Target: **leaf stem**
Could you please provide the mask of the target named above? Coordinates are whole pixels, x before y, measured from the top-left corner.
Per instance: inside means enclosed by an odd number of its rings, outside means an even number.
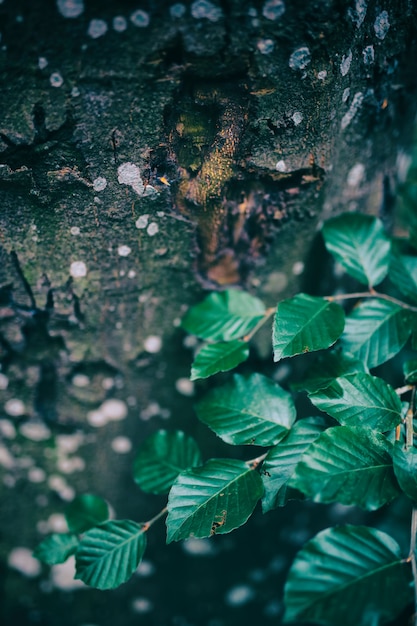
[[[143,524],[142,528],[144,532],[148,531],[149,529],[152,525],[166,514],[168,510],[165,506],[160,512],[148,521]]]
[[[362,292],[358,292],[346,294],[337,294],[330,296],[324,296],[324,298],[330,302],[349,299],[370,298],[382,299],[398,305],[405,309],[417,312],[417,308],[393,297],[383,293],[372,290],[373,291]]]
[[[249,342],[256,333],[276,311],[276,307],[271,307],[267,309],[266,310],[263,317],[249,333],[243,337],[243,341],[248,342]]]
[[[414,386],[410,385],[405,385],[402,387],[396,388],[395,391],[398,396],[400,396],[412,390]]]
[[[251,469],[255,469],[263,462],[266,457],[268,453],[269,452],[266,452],[260,456],[250,460],[246,461],[246,463]]]

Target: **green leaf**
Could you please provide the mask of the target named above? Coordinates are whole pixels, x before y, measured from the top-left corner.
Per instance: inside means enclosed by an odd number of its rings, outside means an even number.
[[[103,590],[117,587],[127,581],[135,571],[143,556],[146,546],[146,538],[144,526],[130,520],[119,520],[117,521],[109,521],[88,531],[82,539],[76,553],[76,579],[80,579],[89,586]]]
[[[71,533],[53,533],[44,539],[36,548],[33,553],[33,556],[43,562],[49,565],[53,565],[65,562],[69,556],[75,553],[79,543],[79,541],[76,535]]]
[[[377,285],[384,279],[388,272],[391,243],[385,232],[382,222],[378,219],[370,216],[357,213],[347,213],[326,221],[322,230],[325,243],[327,249],[349,274],[362,283],[371,287]]]
[[[76,497],[68,506],[65,513],[66,520],[69,528],[73,533],[81,533],[107,520],[109,516],[109,512],[108,505],[105,500],[98,496],[93,494],[83,494]]]
[[[214,292],[210,294],[200,303],[190,308],[182,320],[181,325],[187,332],[212,341],[228,341],[243,337],[252,330],[265,315],[265,308],[262,302],[258,299],[245,292],[230,289],[222,292]]]
[[[280,302],[274,319],[273,332],[274,361],[299,354],[327,348],[334,344],[343,331],[344,325],[344,311],[339,305],[320,298],[301,293],[292,298]]]
[[[394,471],[397,479],[401,488],[408,497],[415,502],[417,502],[417,449],[414,447],[404,450],[403,445],[399,442],[395,442],[393,453]]]
[[[202,464],[201,454],[193,438],[178,430],[174,431],[159,430],[145,440],[134,461],[133,472],[135,481],[145,493],[164,494],[168,493],[177,476],[184,470]]]
[[[392,254],[390,264],[389,277],[394,286],[406,296],[407,296],[415,303],[417,303],[417,257],[402,255],[396,250],[394,254]]]
[[[397,354],[405,344],[411,332],[410,319],[410,313],[394,303],[373,299],[359,304],[346,319],[346,324],[341,340],[344,350],[362,360],[369,369],[373,368],[385,362]]]
[[[327,387],[316,392],[309,394],[309,398],[314,405],[334,418],[341,424],[353,426],[366,426],[380,432],[387,432],[402,422],[401,409],[401,401],[393,388],[383,380],[362,372],[335,379]]]
[[[401,558],[400,547],[389,535],[378,530],[363,526],[352,526],[348,525],[324,530],[306,544],[298,554],[290,570],[285,589],[284,601],[286,608],[284,622],[301,621],[311,621],[330,626],[341,624],[345,626],[376,626],[394,618],[413,599],[411,567]]]
[[[228,342],[204,345],[198,353],[192,365],[191,374],[191,381],[209,377],[219,372],[231,370],[244,361],[249,357],[249,348],[246,342],[237,340]]]
[[[306,378],[298,382],[291,385],[291,389],[296,390],[306,390],[309,392],[313,392],[328,386],[335,378],[346,375],[365,371],[365,366],[361,361],[345,353],[335,350],[330,351],[326,351],[318,355],[316,360],[308,370]]]
[[[417,382],[417,360],[413,358],[413,360],[406,361],[403,365],[403,369],[405,377],[405,381],[409,384],[416,384]]]
[[[203,466],[186,471],[179,475],[170,492],[168,502],[167,533],[167,543],[190,537],[206,537],[216,534],[222,534],[227,533],[244,524],[252,513],[258,501],[263,496],[263,487],[262,480],[258,472],[248,466],[245,462],[231,459],[211,459]]]
[[[367,510],[374,510],[393,500],[400,492],[394,475],[391,455],[392,445],[384,436],[367,428],[348,426],[338,426],[326,430],[308,449],[297,466],[294,475],[289,484],[315,501],[324,503],[337,502],[347,505],[356,505]]]
[[[270,446],[281,440],[288,432],[296,418],[296,411],[291,395],[274,382],[260,374],[255,373],[249,376],[234,375],[232,382],[220,387],[215,388],[206,394],[196,406],[196,412],[200,420],[208,426],[227,443],[235,445],[253,444],[263,446]]]
[[[291,478],[298,463],[304,453],[312,443],[325,429],[324,421],[320,417],[302,419],[296,422],[286,437],[275,446],[269,450],[262,467],[262,476],[265,492],[262,502],[262,509],[265,513],[279,506],[284,506],[291,497],[291,491],[288,487],[288,482]]]

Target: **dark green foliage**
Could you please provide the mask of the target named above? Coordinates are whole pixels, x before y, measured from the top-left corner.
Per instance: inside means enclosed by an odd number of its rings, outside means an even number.
[[[158,430],[141,445],[133,465],[134,480],[145,492],[168,495],[167,506],[148,522],[107,521],[107,503],[93,495],[81,496],[68,506],[67,517],[70,534],[52,535],[40,544],[33,554],[48,564],[60,563],[75,552],[77,578],[98,589],[116,588],[134,573],[146,547],[146,534],[155,521],[166,514],[167,542],[227,533],[245,524],[260,501],[264,513],[285,505],[292,497],[377,510],[404,493],[417,506],[417,449],[414,445],[415,384],[417,380],[417,358],[403,358],[404,384],[397,390],[371,370],[401,353],[411,335],[411,349],[417,346],[417,256],[403,254],[385,232],[379,219],[351,213],[331,219],[322,229],[326,247],[345,271],[370,290],[363,293],[318,297],[302,293],[278,303],[276,309],[266,309],[262,302],[249,294],[233,289],[211,294],[187,312],[182,322],[183,329],[206,340],[192,363],[191,380],[198,380],[231,370],[248,358],[251,338],[274,314],[272,348],[274,362],[317,350],[317,359],[301,381],[290,381],[291,392],[260,373],[235,374],[199,397],[195,409],[199,420],[229,445],[241,446],[250,459],[214,458],[204,462],[195,441],[183,431]],[[412,599],[412,566],[416,568],[414,547],[404,556],[391,536],[363,525],[324,529],[301,549],[290,570],[285,590],[285,622],[302,621],[328,625],[375,626],[395,618]],[[308,391],[313,416],[297,420],[295,393]],[[387,292],[373,289],[387,277],[408,300],[404,303]],[[345,299],[355,304],[346,317],[340,302]],[[251,456],[249,447],[258,446]]]

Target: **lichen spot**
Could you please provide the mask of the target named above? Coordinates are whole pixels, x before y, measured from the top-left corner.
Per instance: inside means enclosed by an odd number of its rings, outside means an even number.
[[[191,15],[196,19],[201,19],[205,18],[212,22],[216,22],[222,18],[223,14],[221,8],[212,2],[208,0],[197,0],[191,4]]]
[[[297,111],[292,115],[292,119],[294,123],[296,126],[300,124],[301,123],[303,119],[303,115],[298,111]]]
[[[353,187],[357,187],[363,180],[365,173],[365,166],[361,163],[356,163],[350,170],[348,174],[347,181],[348,186]]]
[[[148,26],[150,22],[150,17],[148,13],[140,9],[139,9],[135,11],[129,16],[131,21],[134,26],[143,28]]]
[[[130,439],[126,437],[122,436],[118,436],[113,439],[111,443],[111,448],[112,446],[113,451],[119,454],[126,454],[130,452],[132,448],[132,443]]]
[[[275,168],[278,172],[286,172],[287,170],[287,168],[284,160],[281,160],[277,162]]]
[[[280,18],[284,14],[285,10],[285,3],[281,0],[267,0],[263,7],[262,13],[265,18],[271,20],[276,20]]]
[[[294,70],[301,70],[306,68],[311,62],[311,54],[309,48],[306,46],[301,46],[295,50],[291,55],[289,61],[289,67]]]
[[[48,60],[46,59],[47,58],[42,56],[38,58],[38,66],[40,70],[41,70],[45,69],[48,65]]]
[[[71,263],[70,270],[70,275],[74,278],[81,278],[86,276],[87,274],[87,269],[86,264],[82,261],[73,261],[75,262]]]
[[[162,341],[161,337],[155,335],[151,335],[146,338],[144,342],[144,346],[145,350],[149,353],[157,353],[161,350],[162,346]]]
[[[138,166],[131,162],[127,162],[122,164],[118,167],[118,183],[123,184],[130,186],[138,195],[142,196],[144,192],[144,185],[142,179],[140,175],[140,170]]]
[[[104,20],[100,19],[92,19],[89,24],[88,28],[87,33],[91,38],[96,39],[106,34],[108,28],[107,24]]]
[[[62,76],[59,72],[53,72],[50,76],[49,80],[52,87],[58,88],[61,87],[64,82],[64,80]]]
[[[374,46],[372,45],[367,45],[362,52],[363,57],[363,61],[365,65],[370,65],[374,63],[375,57]]]
[[[320,80],[324,81],[327,77],[327,70],[322,70],[318,72],[317,77]]]
[[[145,215],[141,215],[136,221],[135,224],[136,228],[140,229],[144,229],[148,226],[149,216],[148,214],[143,214]]]
[[[185,15],[186,11],[186,7],[184,4],[180,3],[174,3],[170,8],[170,16],[175,19],[179,19]]]
[[[378,39],[383,40],[387,34],[390,27],[388,12],[384,10],[377,17],[374,23],[374,30],[376,35]]]
[[[342,60],[340,66],[340,71],[342,76],[345,76],[349,71],[351,64],[353,55],[351,50],[350,49],[347,55],[343,55]]]
[[[57,0],[57,8],[59,12],[63,17],[73,19],[79,17],[83,13],[84,9],[84,0]]]
[[[147,233],[149,236],[153,236],[157,234],[159,232],[159,228],[157,223],[155,222],[151,222],[147,228]]]
[[[112,24],[114,31],[120,33],[126,30],[127,28],[127,21],[125,17],[121,16],[115,16],[113,19]]]
[[[257,43],[257,48],[261,54],[265,54],[266,55],[271,53],[274,49],[275,45],[273,40],[271,39],[259,39]]]
[[[106,178],[102,177],[97,177],[93,182],[93,189],[97,192],[103,191],[107,186],[107,182]]]
[[[118,248],[118,255],[123,257],[127,257],[131,252],[131,248],[129,246],[125,245],[120,245]]]
[[[12,417],[19,417],[25,414],[26,410],[24,403],[20,399],[12,398],[5,403],[4,408],[5,412]]]

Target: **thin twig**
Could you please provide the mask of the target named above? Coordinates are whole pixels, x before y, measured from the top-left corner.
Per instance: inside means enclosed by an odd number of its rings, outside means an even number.
[[[167,507],[164,507],[160,512],[148,521],[143,524],[142,527],[143,531],[145,532],[158,520],[165,515],[168,511]]]
[[[400,396],[412,390],[414,386],[410,385],[406,385],[402,387],[400,387],[395,389],[396,394],[399,396]]]
[[[337,294],[330,296],[324,296],[324,298],[330,302],[336,301],[340,300],[365,298],[382,299],[398,305],[404,308],[412,311],[417,313],[417,308],[393,297],[383,293],[372,290],[373,291],[351,293],[347,294]]]
[[[263,317],[249,333],[243,337],[243,341],[248,342],[256,333],[276,311],[276,307],[271,307],[267,309],[266,310]]]

